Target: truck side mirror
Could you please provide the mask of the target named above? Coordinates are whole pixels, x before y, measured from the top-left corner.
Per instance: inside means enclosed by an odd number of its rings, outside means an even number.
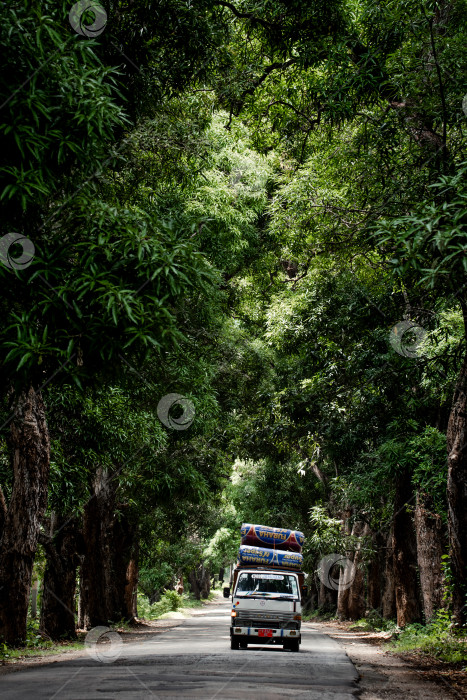
[[[307,597],[309,593],[309,589],[308,586],[305,585],[301,587],[301,596],[302,598]]]
[[[224,587],[223,590],[223,597],[225,598],[229,598],[230,596],[230,587]]]

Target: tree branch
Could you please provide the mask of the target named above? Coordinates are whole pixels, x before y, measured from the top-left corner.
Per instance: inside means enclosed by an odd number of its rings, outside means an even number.
[[[259,18],[252,13],[248,13],[240,12],[232,3],[222,0],[216,0],[213,5],[219,5],[228,8],[237,18],[250,20],[254,24],[258,24],[262,26],[267,29],[271,29],[271,24]]]
[[[265,68],[263,74],[253,82],[252,86],[246,89],[241,95],[237,104],[236,117],[238,115],[242,107],[247,96],[254,93],[254,92],[268,77],[274,70],[283,69],[288,67],[296,63],[296,58],[291,58],[284,62],[274,62]]]

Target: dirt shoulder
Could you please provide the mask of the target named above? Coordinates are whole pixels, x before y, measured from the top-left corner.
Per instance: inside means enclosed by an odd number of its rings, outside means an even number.
[[[460,669],[459,665],[443,663],[433,658],[417,654],[397,653],[386,650],[391,634],[382,632],[351,631],[351,623],[323,622],[313,622],[303,623],[304,628],[314,628],[326,633],[342,646],[360,674],[360,700],[401,700],[399,699],[442,700],[449,698],[467,698],[467,674]]]

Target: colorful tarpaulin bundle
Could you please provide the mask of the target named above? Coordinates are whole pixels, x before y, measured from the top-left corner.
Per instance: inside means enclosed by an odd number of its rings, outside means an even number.
[[[244,566],[265,566],[273,568],[293,569],[298,570],[302,569],[303,559],[301,551],[304,540],[304,536],[302,532],[281,528],[276,528],[248,523],[242,525],[241,530],[242,541],[239,551],[239,565]]]
[[[304,540],[304,535],[302,532],[280,528],[275,528],[261,525],[249,524],[243,524],[241,528],[242,545],[247,545],[269,549],[273,549],[277,548],[283,551],[288,551],[301,552],[302,547]]]
[[[242,545],[239,549],[239,565],[265,566],[273,568],[285,568],[298,570],[302,569],[303,557],[300,553],[284,551],[276,549]]]

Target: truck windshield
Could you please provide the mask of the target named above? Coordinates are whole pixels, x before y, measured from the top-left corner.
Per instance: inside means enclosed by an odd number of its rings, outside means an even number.
[[[269,597],[282,597],[293,596],[298,597],[298,586],[295,576],[286,574],[277,574],[255,573],[243,572],[239,574],[236,595],[259,595]]]

